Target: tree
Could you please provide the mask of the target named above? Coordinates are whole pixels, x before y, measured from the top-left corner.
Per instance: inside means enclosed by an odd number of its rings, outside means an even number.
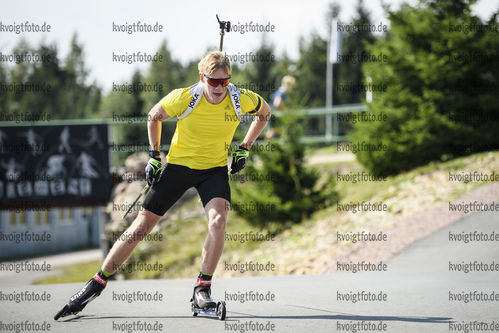
[[[337,201],[338,195],[334,190],[334,181],[329,180],[324,184],[319,184],[319,176],[317,172],[304,164],[305,146],[299,141],[303,134],[304,120],[295,110],[285,110],[283,116],[279,118],[277,131],[281,137],[277,140],[273,140],[260,149],[256,144],[249,154],[257,156],[258,162],[249,163],[239,176],[231,177],[232,181],[249,179],[246,183],[232,186],[233,192],[232,206],[235,211],[247,220],[250,224],[261,228],[265,227],[274,231],[281,231],[293,223],[300,223],[314,212],[332,204]],[[247,209],[243,208],[246,203],[253,204]]]
[[[2,93],[1,95],[0,93],[0,113],[5,115],[9,114],[8,111],[7,104],[8,106],[10,94],[6,93]],[[0,62],[0,84],[4,84],[6,85],[9,81],[7,75],[7,71],[6,66],[2,63],[4,62]]]
[[[148,74],[144,77],[144,81],[148,84],[153,85],[161,85],[163,89],[150,92],[143,92],[141,97],[144,101],[143,107],[137,112],[147,112],[162,98],[170,92],[185,85],[186,73],[185,69],[179,61],[173,59],[170,51],[168,48],[166,39],[164,40],[157,51],[160,56],[162,56],[162,61],[152,62],[149,69]]]
[[[101,100],[101,90],[95,83],[89,85],[86,83],[89,71],[85,69],[83,48],[77,41],[76,33],[72,38],[70,51],[63,66],[59,58],[57,45],[41,43],[36,49],[32,47],[22,39],[14,49],[13,54],[24,54],[35,55],[38,60],[21,61],[10,68],[3,68],[3,82],[14,86],[26,85],[34,88],[30,90],[8,92],[3,98],[5,102],[3,107],[8,114],[28,111],[35,115],[49,114],[52,119],[78,119],[90,117],[97,114]]]
[[[290,105],[297,107],[302,106],[312,107],[325,105],[326,89],[326,70],[327,44],[326,40],[321,37],[316,33],[313,33],[307,43],[304,38],[300,38],[299,45],[299,51],[300,57],[296,64],[296,70],[294,74],[296,79],[296,83],[294,88],[289,97],[290,101]]]
[[[322,106],[326,105],[327,53],[327,42],[330,37],[332,20],[339,17],[341,8],[337,1],[329,4],[325,20],[328,33],[325,39],[316,33],[312,33],[308,40],[301,38],[299,45],[300,56],[296,66],[296,71],[295,75],[297,83],[291,97],[292,105],[307,107]],[[337,83],[347,83],[351,85],[357,85],[365,82],[362,70],[362,61],[352,60],[354,56],[361,54],[365,51],[366,44],[372,44],[375,40],[374,34],[361,28],[357,33],[343,33],[342,53],[344,60],[338,63],[333,64],[333,105],[359,103],[363,100],[363,94],[355,93],[337,88]],[[359,0],[356,7],[357,15],[352,22],[353,26],[360,26],[371,23],[370,15],[364,8],[363,0]]]
[[[362,69],[363,60],[355,59],[366,51],[366,45],[374,43],[375,38],[370,29],[361,29],[355,33],[344,33],[343,38],[342,56],[344,60],[338,64],[336,72],[340,82],[356,85],[361,85],[366,83]],[[355,93],[334,89],[334,95],[337,95],[337,104],[344,104],[361,103],[364,98],[365,94],[361,93]],[[353,20],[353,26],[360,26],[367,25],[371,26],[371,21],[370,14],[364,8],[363,0],[359,0],[356,7],[357,15]]]
[[[95,82],[88,86],[87,82],[89,71],[85,66],[84,57],[84,50],[83,46],[79,44],[76,32],[72,38],[70,45],[70,51],[66,58],[62,76],[63,84],[60,91],[61,105],[61,110],[65,118],[81,119],[91,117],[98,113],[101,100],[101,90],[97,86]]]
[[[375,122],[358,122],[350,136],[353,144],[369,143],[386,145],[388,149],[379,151],[368,150],[357,152],[357,159],[373,173],[393,174],[436,160],[446,159],[497,148],[496,124],[493,120],[497,115],[499,65],[492,55],[499,51],[499,41],[497,33],[484,31],[483,27],[497,26],[496,12],[486,24],[471,14],[470,6],[476,1],[456,0],[451,7],[448,1],[422,1],[415,7],[404,5],[396,12],[388,12],[392,29],[385,40],[379,40],[366,49],[374,54],[383,53],[389,58],[384,64],[364,63],[364,74],[371,77],[374,84],[386,92],[374,92],[374,101],[368,105],[368,111],[376,115],[382,112],[387,116],[387,121]]]
[[[22,84],[29,83],[44,89],[39,91],[26,91],[18,93],[13,93],[10,95],[8,109],[11,113],[29,110],[30,114],[41,115],[44,113],[51,116],[51,119],[60,119],[64,108],[60,100],[60,91],[64,89],[63,80],[63,72],[60,66],[57,48],[55,44],[50,45],[42,44],[37,48],[32,47],[23,41],[22,41],[15,47],[14,52],[19,54],[26,52],[33,54],[50,56],[47,61],[35,62],[21,62],[10,69],[10,82],[13,84]]]
[[[271,95],[278,87],[275,86],[275,75],[276,77],[275,69],[276,65],[275,58],[275,49],[272,44],[268,43],[266,34],[264,34],[261,41],[261,44],[258,50],[254,53],[256,61],[254,61],[252,54],[249,59],[251,61],[245,65],[244,74],[248,83],[252,83],[261,88],[256,89],[254,91],[267,101],[270,100]],[[271,89],[272,85],[275,89]],[[274,62],[271,58],[274,57]],[[264,61],[260,60],[264,58]]]

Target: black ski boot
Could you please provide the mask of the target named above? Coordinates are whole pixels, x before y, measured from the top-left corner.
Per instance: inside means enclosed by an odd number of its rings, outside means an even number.
[[[90,279],[80,291],[71,297],[67,305],[63,309],[58,312],[54,318],[56,320],[63,317],[73,314],[75,315],[83,310],[89,302],[93,300],[100,295],[103,290],[107,284],[107,280],[101,272],[100,270],[92,279]]]
[[[226,305],[224,301],[222,301],[215,303],[211,297],[211,290],[210,286],[196,286],[194,289],[193,296],[191,299],[191,311],[193,316],[198,316],[198,314],[201,314],[209,316],[214,316],[219,318],[219,320],[225,320],[226,316]]]
[[[210,286],[195,286],[193,294],[192,301],[194,302],[194,306],[199,308],[202,309],[209,309],[216,308],[217,304],[213,300],[211,297],[211,290]]]

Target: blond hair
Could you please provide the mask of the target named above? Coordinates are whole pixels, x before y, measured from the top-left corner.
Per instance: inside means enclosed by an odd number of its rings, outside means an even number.
[[[230,63],[228,59],[222,52],[217,51],[213,51],[205,54],[205,55],[198,64],[198,68],[199,72],[205,74],[209,75],[216,71],[220,69],[224,70],[226,74],[231,75],[231,67]]]
[[[292,76],[291,75],[287,75],[283,77],[281,82],[281,86],[283,86],[289,89],[291,89],[294,85],[296,83],[296,79]]]

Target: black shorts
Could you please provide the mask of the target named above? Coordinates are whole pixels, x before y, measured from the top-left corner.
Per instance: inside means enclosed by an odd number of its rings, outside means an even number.
[[[171,208],[189,188],[195,187],[199,194],[204,207],[212,199],[218,197],[225,199],[230,203],[231,199],[230,187],[228,180],[228,167],[217,167],[204,170],[198,170],[189,168],[185,166],[172,164],[167,164],[162,171],[159,180],[149,190],[144,200],[142,207],[147,210],[157,215],[161,216],[165,214],[167,210]]]

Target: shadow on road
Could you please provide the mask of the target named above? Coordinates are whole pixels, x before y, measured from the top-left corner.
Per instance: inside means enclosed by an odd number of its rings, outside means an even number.
[[[313,320],[330,320],[361,321],[405,322],[424,323],[447,323],[451,321],[452,317],[417,317],[378,315],[380,316],[359,315],[340,313],[321,309],[320,309],[290,305],[287,306],[324,312],[332,314],[314,315],[294,315],[284,316],[282,315],[272,316],[252,315],[254,314],[235,312],[228,312],[227,315],[226,321],[238,321],[241,319],[291,319],[302,320],[306,319]],[[180,316],[176,315],[172,316],[108,316],[82,315],[58,321],[65,322],[78,322],[88,320],[130,319],[139,319],[143,320],[148,319],[154,319],[158,320],[163,319],[183,319],[193,317],[190,315]],[[199,316],[199,318],[205,318],[211,320],[219,320],[215,317]]]

